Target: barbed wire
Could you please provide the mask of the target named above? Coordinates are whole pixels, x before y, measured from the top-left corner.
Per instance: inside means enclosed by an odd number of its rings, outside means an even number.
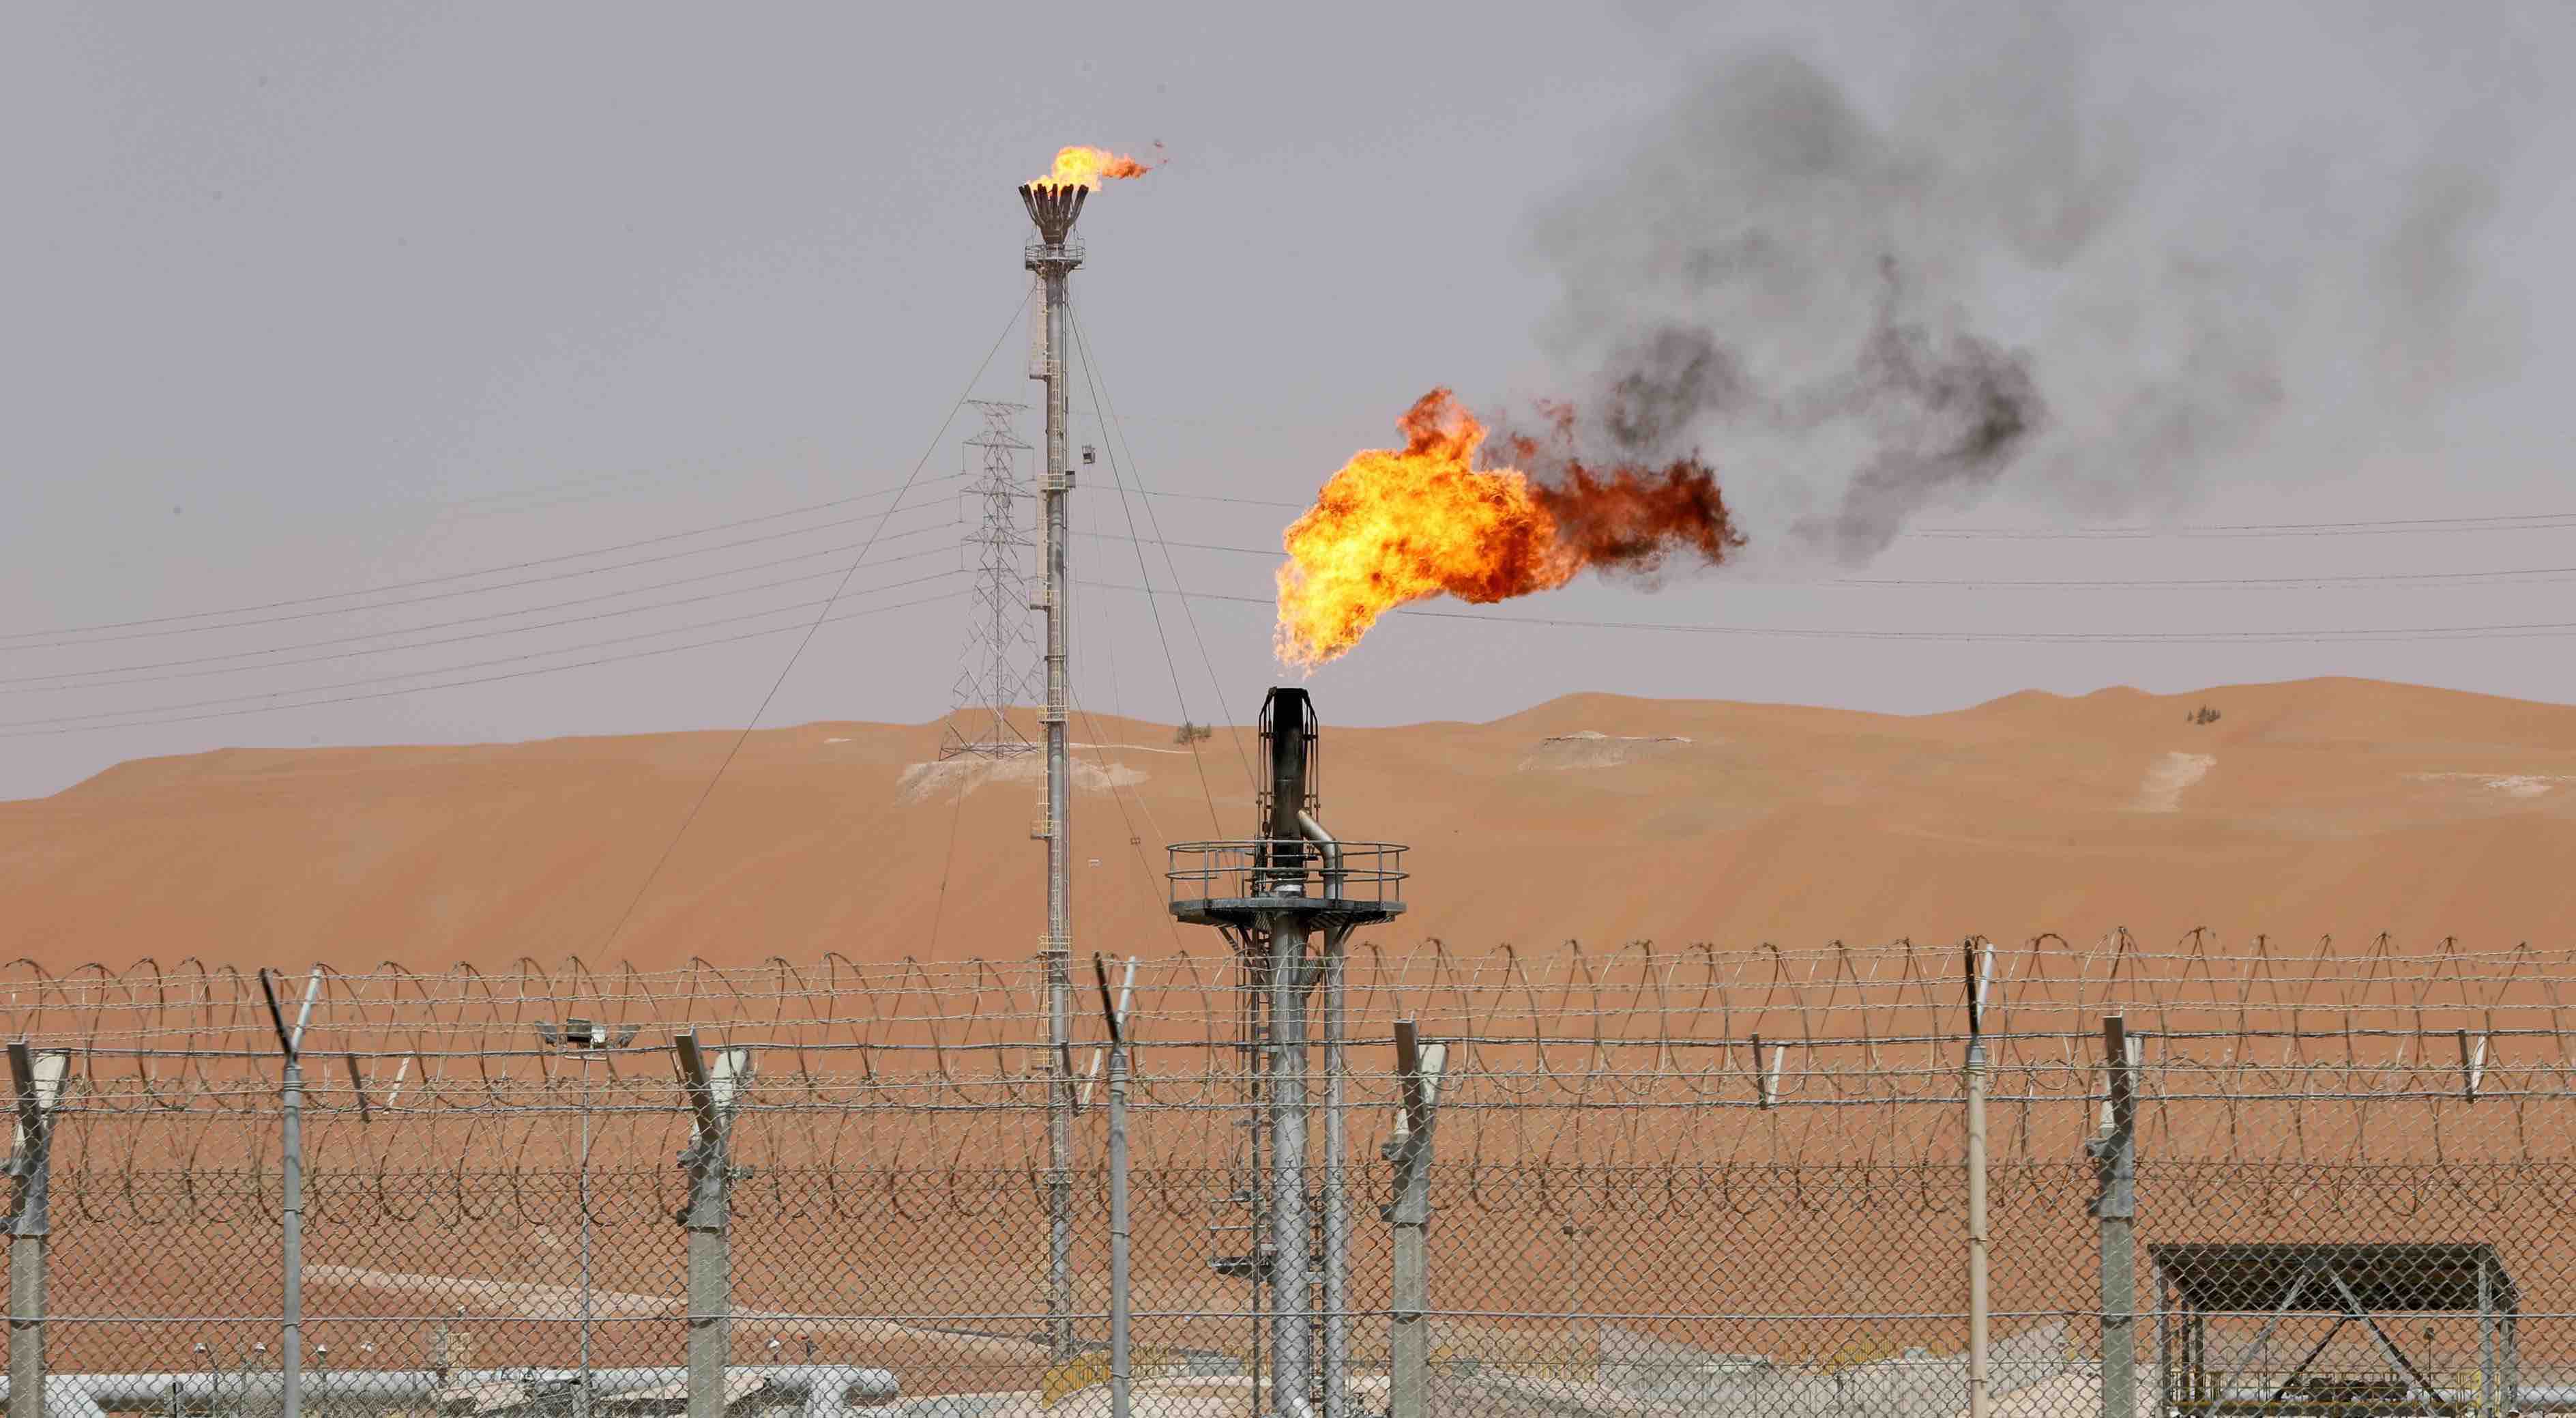
[[[290,996],[316,981],[313,1029],[325,1048],[365,1057],[555,1058],[533,1031],[576,1015],[647,1033],[710,1026],[754,1046],[830,1051],[1018,1046],[1043,1037],[1044,976],[1035,961],[857,962],[834,952],[802,965],[776,956],[753,966],[692,965],[662,972],[521,960],[508,970],[413,971],[390,963],[359,973],[323,966],[284,972],[280,988]],[[1765,1037],[1896,1043],[1954,1039],[1965,1031],[1958,942],[1732,948],[1634,941],[1606,950],[1571,941],[1545,951],[1459,952],[1432,938],[1405,949],[1355,945],[1348,969],[1352,1028],[1382,1030],[1398,1014],[1468,1037],[1523,1037],[1535,1044],[1709,1045]],[[1989,1034],[2060,1034],[2103,1013],[2128,1012],[2157,1034],[2293,1038],[2393,1036],[2494,1013],[2519,1021],[2491,1027],[2555,1032],[2576,949],[2468,948],[2450,938],[2411,951],[2387,935],[2289,945],[2258,935],[2235,947],[2203,929],[2155,950],[2116,930],[2081,948],[2052,933],[1996,944]],[[186,959],[168,966],[148,958],[118,970],[99,963],[57,973],[25,959],[0,968],[0,1019],[13,1033],[136,1058],[268,1057],[275,1049],[256,970]],[[1133,1014],[1145,1039],[1222,1039],[1231,1026],[1237,967],[1229,957],[1187,953],[1138,959]]]
[[[984,1196],[1044,1169],[1046,1113],[1059,1062],[1095,1082],[1102,1020],[1086,1011],[1062,1060],[1046,1038],[1042,973],[1031,963],[905,961],[872,967],[833,955],[811,965],[594,970],[315,971],[270,980],[290,1016],[309,987],[315,1002],[304,1044],[305,1149],[317,1189],[398,1209],[449,1187],[543,1194],[576,1167],[592,1178],[631,1172],[659,1199],[691,1125],[673,1075],[671,1039],[685,1031],[755,1051],[738,1110],[736,1153],[771,1178],[866,1176],[951,1196]],[[1468,1175],[1624,1176],[1665,1192],[1764,1169],[1886,1171],[1958,1164],[1967,953],[1959,943],[1723,951],[1709,946],[1459,954],[1435,939],[1408,950],[1355,949],[1345,971],[1345,1071],[1351,1144],[1364,1157],[1387,1139],[1398,1099],[1390,1034],[1400,1017],[1450,1045],[1443,1161]],[[2081,949],[2051,935],[1996,949],[1983,1023],[1997,1164],[2058,1166],[2099,1126],[2103,1014],[2121,1013],[2138,1045],[2143,1149],[2180,1164],[2554,1167],[2576,1158],[2564,1101],[2576,1086],[2558,985],[2576,959],[2530,949],[2405,951],[2387,937],[2284,949],[2261,937],[2232,948],[2205,930],[2155,951],[2116,931]],[[74,1055],[56,1143],[66,1188],[92,1207],[164,1187],[185,1195],[268,1168],[279,1151],[279,1045],[257,972],[150,962],[48,975],[23,961],[0,978],[11,1033]],[[1185,955],[1138,961],[1127,1033],[1133,1041],[1130,1143],[1139,1170],[1177,1172],[1237,1150],[1255,1087],[1252,1055],[1237,1037],[1241,967],[1232,958]],[[602,1023],[609,1048],[558,1047],[573,1019]],[[1100,1118],[1076,1109],[1095,1159]]]

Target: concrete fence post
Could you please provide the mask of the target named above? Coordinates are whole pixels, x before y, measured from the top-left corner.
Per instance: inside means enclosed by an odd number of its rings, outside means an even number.
[[[1393,1025],[1401,1099],[1394,1138],[1384,1145],[1384,1155],[1395,1164],[1394,1199],[1386,1214],[1393,1227],[1393,1270],[1390,1347],[1390,1418],[1427,1418],[1429,1366],[1429,1258],[1427,1229],[1431,1214],[1429,1191],[1439,1077],[1445,1062],[1445,1045],[1419,1043],[1414,1020],[1400,1020]]]
[[[15,1188],[10,1230],[11,1307],[9,1351],[10,1396],[8,1418],[45,1418],[45,1335],[51,1127],[53,1110],[68,1071],[69,1053],[62,1051],[36,1052],[23,1039],[8,1046],[16,1109],[16,1143],[9,1164]]]
[[[2101,1418],[2136,1418],[2135,1356],[2135,1146],[2134,1142],[2136,1045],[2126,1033],[2124,1016],[2112,1015],[2102,1019],[2107,1083],[2104,1127],[2086,1145],[2096,1170],[2098,1190],[2089,1210],[2098,1221],[2102,1358],[2100,1404]]]
[[[724,1418],[730,1339],[729,1187],[737,1174],[730,1160],[729,1133],[738,1101],[752,1074],[749,1049],[703,1050],[694,1032],[674,1038],[675,1062],[694,1123],[692,1141],[679,1160],[690,1176],[688,1202],[677,1218],[687,1233],[686,1398],[688,1418]]]

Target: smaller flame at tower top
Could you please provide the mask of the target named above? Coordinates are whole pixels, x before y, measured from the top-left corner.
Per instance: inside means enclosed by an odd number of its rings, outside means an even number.
[[[1129,179],[1144,176],[1155,165],[1093,146],[1063,146],[1056,155],[1052,171],[1031,180],[1029,186],[1052,189],[1077,188],[1097,190],[1105,178]]]

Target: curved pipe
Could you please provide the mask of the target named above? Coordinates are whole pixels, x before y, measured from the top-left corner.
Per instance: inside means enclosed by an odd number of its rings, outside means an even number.
[[[1341,845],[1311,814],[1301,810],[1296,814],[1296,822],[1302,834],[1319,847],[1324,865],[1323,875],[1327,899],[1340,899],[1344,896],[1347,874]]]

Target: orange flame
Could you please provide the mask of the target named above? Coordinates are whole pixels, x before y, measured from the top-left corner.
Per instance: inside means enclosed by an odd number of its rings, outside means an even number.
[[[1090,146],[1065,146],[1057,152],[1052,172],[1032,180],[1030,185],[1056,188],[1079,187],[1096,190],[1104,179],[1124,179],[1142,177],[1154,165]]]
[[[1443,388],[1424,395],[1400,419],[1404,448],[1362,450],[1326,483],[1313,506],[1287,529],[1282,539],[1290,560],[1278,571],[1275,653],[1283,664],[1311,669],[1350,651],[1380,616],[1397,606],[1445,593],[1479,605],[1562,586],[1589,566],[1654,571],[1674,549],[1688,549],[1713,565],[1740,543],[1710,470],[1693,456],[1659,470],[1586,467],[1561,448],[1550,453],[1557,480],[1542,484],[1517,468],[1476,468],[1486,429]],[[1509,447],[1525,463],[1547,451],[1535,439],[1513,438]],[[1571,446],[1571,416],[1551,409],[1560,445]]]

